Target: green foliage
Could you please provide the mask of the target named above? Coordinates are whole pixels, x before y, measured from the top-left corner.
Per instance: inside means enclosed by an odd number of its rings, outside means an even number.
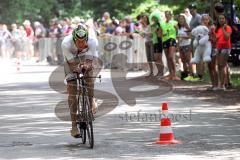
[[[232,74],[231,77],[231,81],[234,87],[240,87],[240,74],[238,73],[239,74],[236,73],[234,74]]]
[[[146,1],[140,4],[137,8],[133,10],[132,17],[136,17],[138,15],[142,13],[146,13],[150,14],[152,12],[156,10],[158,10],[162,12],[167,11],[165,10],[169,10],[173,11],[179,8],[179,6],[175,5],[171,5],[171,6],[167,4],[159,4],[157,1],[153,0],[146,0]]]
[[[0,0],[0,22],[6,23],[8,24],[16,22],[21,24],[26,19],[33,21],[37,20],[44,23],[44,24],[48,24],[51,19],[56,18],[70,17],[79,16],[83,18],[87,18],[91,17],[95,19],[100,18],[105,11],[108,11],[111,15],[120,19],[127,15],[130,15],[134,18],[141,13],[150,13],[157,9],[161,11],[172,10],[176,14],[181,13],[186,6],[191,3],[197,3],[200,12],[209,12],[210,8],[211,8],[209,0],[157,0],[94,0]],[[240,0],[235,0],[238,5],[240,8]],[[213,0],[214,2],[219,1],[217,0]]]
[[[17,22],[18,23],[22,23],[26,19],[33,21],[37,20],[47,24],[51,19],[56,18],[70,17],[79,16],[83,18],[88,18],[92,17],[96,19],[102,17],[103,12],[108,11],[113,16],[117,17],[122,18],[126,15],[130,14],[139,4],[146,0],[120,0],[122,1],[116,0],[107,0],[109,1],[103,0],[42,0],[44,1],[36,0],[0,0],[0,22],[6,23],[8,24]]]
[[[211,5],[209,1],[207,0],[180,0],[182,1],[176,0],[160,0],[160,2],[158,2],[155,0],[145,0],[145,2],[144,2],[137,7],[132,14],[133,18],[134,17],[140,13],[146,13],[150,14],[152,11],[157,9],[158,10],[163,12],[167,10],[169,10],[173,11],[174,14],[178,14],[182,13],[184,9],[188,7],[189,4],[193,3],[197,4],[198,8],[198,11],[201,13],[209,13],[210,11]]]
[[[86,10],[92,10],[93,12],[94,18],[98,18],[102,17],[103,12],[107,11],[112,14],[110,15],[115,17],[122,18],[127,15],[132,13],[133,10],[143,2],[147,0],[144,0],[107,0],[109,1],[103,0],[82,0],[82,5],[83,3],[85,7],[83,8]]]
[[[238,8],[238,9],[237,13],[239,17],[240,15],[240,0],[236,0],[236,4]]]
[[[55,13],[56,13],[58,4],[55,0],[46,0],[42,1],[36,0],[9,0],[11,1],[6,0],[4,1],[0,1],[0,21],[6,23],[15,23],[13,22],[22,23],[25,19],[36,20],[40,20],[43,22],[47,22],[50,18],[54,17]]]
[[[236,3],[239,8],[240,6],[240,0],[236,0]]]

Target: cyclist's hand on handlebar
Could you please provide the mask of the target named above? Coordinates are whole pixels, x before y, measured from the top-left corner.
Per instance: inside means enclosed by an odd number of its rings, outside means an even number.
[[[78,73],[78,74],[82,72],[83,67],[83,63],[76,65],[74,69],[73,70],[74,73]]]
[[[82,72],[82,68],[78,67],[77,67],[72,71],[75,73],[81,73]]]
[[[81,64],[82,68],[83,69],[85,69],[83,70],[89,71],[93,69],[92,61],[84,61],[82,65]]]
[[[75,68],[73,72],[79,73],[91,70],[93,69],[92,63],[90,62],[82,62],[84,63],[80,63],[78,66],[78,67]]]

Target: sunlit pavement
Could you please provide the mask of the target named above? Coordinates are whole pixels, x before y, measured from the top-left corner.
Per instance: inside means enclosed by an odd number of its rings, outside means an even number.
[[[120,98],[113,86],[110,77],[110,71],[105,70],[101,72],[102,77],[102,83],[96,80],[96,86],[97,90],[103,90],[117,97],[117,107],[113,106],[110,112],[97,118],[94,123],[95,143],[94,149],[90,149],[85,145],[81,144],[80,139],[75,139],[70,136],[70,122],[59,119],[55,113],[57,104],[62,101],[66,100],[66,95],[58,92],[49,87],[49,78],[51,74],[56,68],[56,66],[48,66],[43,63],[38,64],[33,61],[26,61],[21,63],[20,70],[17,72],[15,60],[6,61],[0,60],[0,68],[1,66],[0,92],[0,159],[127,159],[213,159],[238,159],[240,155],[240,125],[239,106],[229,106],[227,107],[211,103],[207,103],[193,97],[175,94],[166,88],[166,93],[153,97],[138,97],[134,106],[128,105],[124,98]],[[172,125],[176,140],[182,140],[182,144],[174,145],[157,145],[153,143],[159,138],[159,112],[162,102],[167,102],[169,106],[169,112],[175,115],[172,119]],[[154,89],[158,85],[132,87],[130,90],[138,90],[140,95],[142,91]],[[128,74],[129,77],[141,76],[143,72],[133,72]]]

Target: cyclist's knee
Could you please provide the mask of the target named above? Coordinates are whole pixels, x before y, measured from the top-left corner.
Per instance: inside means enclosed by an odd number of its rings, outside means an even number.
[[[74,96],[70,96],[69,94],[68,99],[68,104],[71,111],[72,111],[76,110],[77,102],[76,97]]]
[[[77,83],[75,81],[71,81],[67,83],[67,90],[69,95],[76,96],[77,92]]]

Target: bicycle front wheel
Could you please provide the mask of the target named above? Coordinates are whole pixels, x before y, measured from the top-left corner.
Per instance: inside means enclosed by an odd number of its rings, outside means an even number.
[[[88,95],[88,92],[87,87],[83,87],[82,102],[83,106],[82,104],[83,118],[86,125],[86,129],[88,141],[91,149],[92,147],[93,149],[94,143],[94,138],[93,129],[93,125],[92,120],[93,122],[94,118],[92,111],[92,108],[90,104],[90,102],[91,104],[90,99]]]
[[[87,136],[90,147],[91,148],[93,148],[94,144],[94,139],[93,128],[93,124],[92,122],[94,118],[92,112],[92,110],[90,104],[89,98],[88,96],[84,96],[85,100],[84,98],[84,102],[83,105],[84,103],[85,112],[86,128]]]
[[[82,143],[85,144],[86,142],[86,122],[80,122],[80,126],[79,129],[80,127],[80,132],[82,140]]]
[[[87,122],[86,128],[88,139],[88,143],[89,141],[90,148],[93,148],[94,144],[94,139],[93,126],[92,121],[88,121],[90,122]]]

